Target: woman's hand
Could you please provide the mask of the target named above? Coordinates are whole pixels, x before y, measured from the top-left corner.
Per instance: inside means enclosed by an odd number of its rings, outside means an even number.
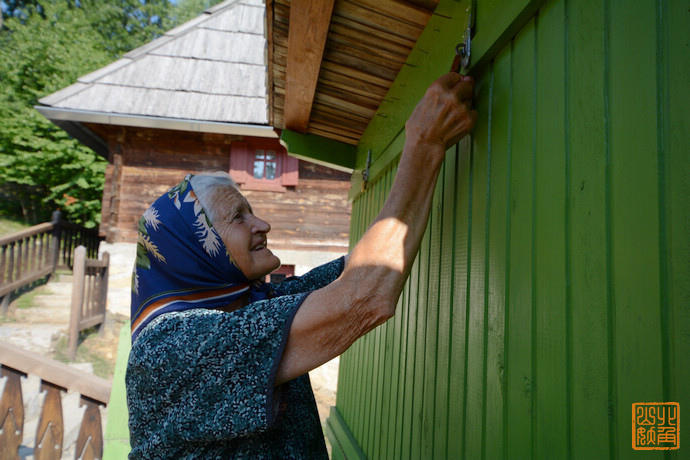
[[[456,143],[473,129],[478,116],[477,111],[471,108],[474,88],[474,81],[472,77],[460,75],[456,73],[448,73],[437,79],[429,88],[412,113],[406,124],[406,142],[431,147],[433,151],[439,151],[436,147],[441,147],[440,152],[444,153],[451,146]]]

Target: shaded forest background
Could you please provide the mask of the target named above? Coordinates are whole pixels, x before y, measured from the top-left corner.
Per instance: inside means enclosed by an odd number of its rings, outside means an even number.
[[[31,224],[48,221],[52,212],[59,208],[68,221],[90,227],[98,227],[106,161],[44,118],[34,108],[39,99],[74,83],[77,79],[114,61],[127,52],[156,38],[168,30],[193,18],[221,0],[2,0],[0,4],[2,19],[0,26],[0,217],[19,220]]]

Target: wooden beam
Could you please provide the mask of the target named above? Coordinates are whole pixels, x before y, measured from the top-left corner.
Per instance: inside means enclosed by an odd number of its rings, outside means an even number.
[[[0,341],[0,364],[24,373],[39,376],[43,381],[65,389],[77,392],[84,396],[104,404],[108,403],[112,385],[108,380],[79,371],[65,364]]]
[[[292,0],[290,7],[290,17],[288,43],[288,55],[286,81],[285,110],[285,128],[304,133],[308,129],[310,115],[319,74],[327,36],[334,4],[334,0],[325,0],[316,2],[309,0]]]

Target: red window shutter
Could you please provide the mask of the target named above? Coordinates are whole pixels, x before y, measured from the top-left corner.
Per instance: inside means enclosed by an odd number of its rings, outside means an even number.
[[[231,146],[230,161],[230,168],[229,175],[239,184],[246,183],[249,179],[248,169],[249,153],[248,144],[245,142],[233,142]]]
[[[283,186],[298,186],[299,168],[299,161],[297,158],[289,156],[284,150],[283,152],[282,173],[281,178],[281,182]]]

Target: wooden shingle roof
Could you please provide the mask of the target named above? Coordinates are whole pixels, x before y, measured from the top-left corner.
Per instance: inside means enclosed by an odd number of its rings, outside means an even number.
[[[185,128],[175,121],[231,124],[263,126],[268,129],[268,108],[266,82],[266,69],[265,6],[262,0],[228,0],[217,5],[198,17],[166,33],[159,38],[126,54],[120,59],[107,66],[80,78],[72,85],[41,99],[37,109],[52,121],[60,120],[162,127],[161,120],[170,122],[168,127]],[[202,130],[191,126],[186,129]]]
[[[306,0],[267,0],[269,54],[270,124],[276,128],[311,134],[350,144],[357,144],[369,122],[372,119],[433,13],[439,0],[325,0],[317,2]]]

